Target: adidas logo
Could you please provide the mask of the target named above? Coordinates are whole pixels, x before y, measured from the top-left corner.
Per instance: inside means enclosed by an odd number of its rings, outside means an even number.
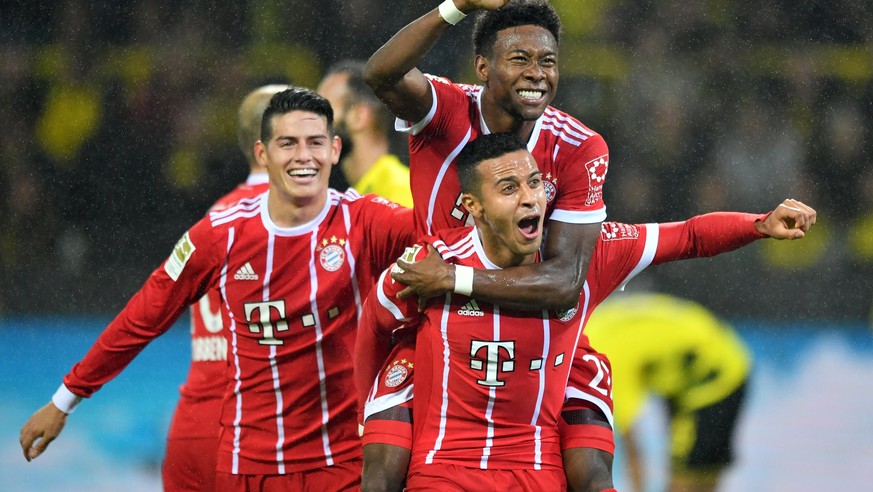
[[[485,315],[480,309],[475,299],[470,299],[470,301],[457,311],[459,315],[466,316],[481,317]]]
[[[247,262],[235,273],[234,278],[236,280],[258,280],[259,278],[252,268],[249,262]]]

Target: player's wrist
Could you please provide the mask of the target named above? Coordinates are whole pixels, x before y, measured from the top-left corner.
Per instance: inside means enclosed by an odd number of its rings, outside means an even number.
[[[438,9],[440,17],[446,22],[451,25],[455,25],[468,15],[462,11],[455,5],[454,0],[445,0],[439,5]]]
[[[55,407],[62,412],[67,415],[71,414],[83,398],[74,394],[63,384],[62,384],[54,394],[51,400]]]
[[[768,214],[763,214],[754,220],[753,225],[757,233],[763,237],[769,238],[770,236],[766,222],[766,220],[771,216],[772,212],[766,213]]]
[[[454,270],[453,292],[457,294],[463,295],[468,297],[472,295],[473,285],[474,269],[468,266],[455,265]]]

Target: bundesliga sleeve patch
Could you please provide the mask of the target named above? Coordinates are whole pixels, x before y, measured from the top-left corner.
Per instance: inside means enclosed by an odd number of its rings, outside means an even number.
[[[177,281],[183,270],[196,248],[191,240],[187,231],[179,240],[176,244],[172,253],[165,263],[164,268],[167,274],[175,281]]]

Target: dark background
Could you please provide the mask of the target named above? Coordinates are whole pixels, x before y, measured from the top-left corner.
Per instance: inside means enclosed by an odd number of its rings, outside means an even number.
[[[709,0],[694,2],[555,0],[565,26],[560,55],[561,83],[555,104],[605,136],[612,156],[605,194],[610,220],[641,222],[680,220],[714,210],[765,212],[791,196],[817,208],[820,220],[807,239],[798,243],[763,241],[732,255],[653,268],[631,283],[630,290],[654,289],[696,299],[723,316],[783,320],[868,320],[873,292],[873,170],[870,164],[873,116],[873,8],[865,1]],[[213,0],[104,2],[74,0],[63,2],[2,2],[0,16],[0,314],[115,313],[169,253],[176,239],[218,198],[246,176],[246,165],[235,144],[235,109],[242,97],[258,84],[283,81],[314,88],[327,66],[346,57],[366,58],[402,26],[437,5],[437,1],[306,0],[221,2]],[[423,63],[425,71],[473,83],[469,18],[452,29]]]

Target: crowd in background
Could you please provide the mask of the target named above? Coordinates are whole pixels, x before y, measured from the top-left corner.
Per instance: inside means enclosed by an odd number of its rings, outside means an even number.
[[[0,313],[114,313],[168,254],[176,239],[220,196],[245,177],[247,168],[236,146],[234,112],[240,98],[252,88],[272,81],[315,87],[328,65],[345,58],[368,58],[393,32],[439,3],[434,1],[308,0],[219,2],[215,0],[104,2],[69,0],[58,3],[16,2],[0,7],[0,273]],[[766,211],[788,197],[805,201],[820,212],[815,230],[801,243],[765,242],[733,256],[654,269],[636,284],[699,300],[724,316],[860,319],[868,316],[873,294],[873,168],[873,5],[849,0],[659,2],[652,0],[552,0],[565,23],[560,55],[561,83],[554,105],[574,115],[606,138],[612,158],[604,197],[610,219],[632,222],[671,221],[714,210]],[[472,22],[464,21],[433,50],[422,68],[460,82],[474,82],[469,39]]]

